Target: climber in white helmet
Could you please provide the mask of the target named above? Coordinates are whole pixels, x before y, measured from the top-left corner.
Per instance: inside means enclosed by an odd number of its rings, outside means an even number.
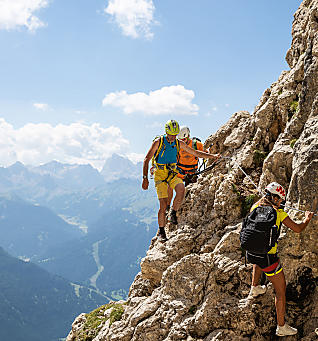
[[[277,239],[278,239],[282,223],[290,229],[297,233],[302,232],[307,226],[312,218],[314,213],[309,211],[305,211],[305,218],[303,222],[299,223],[294,222],[283,209],[280,208],[281,204],[286,198],[286,192],[282,185],[272,181],[265,189],[265,194],[257,203],[252,206],[251,213],[259,207],[272,207],[274,210],[274,220],[276,220],[272,226],[276,229],[276,239],[267,254],[258,254],[257,251],[254,252],[246,251],[246,257],[249,262],[253,264],[252,280],[252,284],[249,295],[249,298],[254,298],[265,293],[266,289],[266,285],[258,285],[263,272],[266,275],[268,279],[274,286],[276,296],[275,301],[277,320],[276,336],[296,335],[297,329],[292,327],[285,323],[285,315],[286,297],[285,293],[286,289],[286,284],[284,272],[277,253]]]
[[[196,156],[187,152],[187,151],[181,149],[178,154],[177,165],[178,177],[184,181],[185,186],[192,182],[196,182],[196,176],[194,175],[198,169],[199,158]],[[200,139],[196,138],[197,137],[190,138],[190,130],[188,126],[182,126],[178,135],[177,134],[177,138],[185,143],[190,147],[196,150],[207,152],[204,148],[202,143]],[[169,210],[171,201],[172,201],[173,193],[172,189],[169,186],[168,191],[168,205],[167,210]]]

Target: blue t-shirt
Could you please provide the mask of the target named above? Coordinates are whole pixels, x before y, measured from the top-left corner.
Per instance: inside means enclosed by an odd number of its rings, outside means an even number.
[[[178,153],[176,140],[174,140],[171,144],[168,140],[165,134],[163,137],[163,143],[160,151],[159,152],[158,157],[156,162],[159,164],[166,164],[177,163],[177,155]]]

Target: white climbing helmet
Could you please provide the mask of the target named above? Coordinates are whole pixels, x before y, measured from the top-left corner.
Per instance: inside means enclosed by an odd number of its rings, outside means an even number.
[[[279,184],[275,182],[271,182],[273,183],[268,184],[265,190],[273,194],[278,195],[281,199],[285,200],[286,198],[286,192],[284,188]]]
[[[182,139],[189,138],[190,136],[190,129],[186,126],[182,126],[180,129],[180,131],[177,137],[180,139]]]

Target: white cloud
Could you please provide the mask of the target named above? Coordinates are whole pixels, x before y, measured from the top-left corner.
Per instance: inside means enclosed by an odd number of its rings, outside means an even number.
[[[41,21],[38,17],[34,15],[36,11],[47,6],[48,4],[48,0],[0,0],[0,29],[4,29],[9,30],[14,29],[20,27],[26,27],[30,31],[34,31],[39,28],[47,25]]]
[[[33,105],[36,109],[44,111],[48,110],[49,108],[48,104],[44,103],[33,103]]]
[[[109,0],[107,8],[106,7],[104,12],[112,16],[114,20],[122,30],[124,35],[129,36],[135,38],[144,37],[149,40],[153,38],[153,34],[150,29],[152,25],[157,23],[154,19],[153,15],[154,15],[155,8],[152,0]]]
[[[103,106],[109,105],[120,108],[127,114],[130,114],[134,112],[141,112],[150,115],[161,115],[165,114],[184,115],[197,115],[199,109],[198,105],[191,103],[195,96],[194,91],[185,89],[182,85],[164,87],[158,90],[152,91],[148,94],[140,92],[128,95],[126,91],[113,92],[106,95],[102,102]]]
[[[18,129],[13,129],[15,128],[0,117],[0,165],[7,166],[19,160],[24,164],[37,165],[54,160],[65,163],[75,163],[84,164],[89,163],[99,169],[103,166],[106,158],[110,157],[113,153],[122,154],[127,153],[129,146],[129,141],[124,138],[120,129],[113,126],[106,128],[101,127],[97,122],[89,126],[82,123],[73,123],[69,125],[65,125],[61,124],[54,126],[45,123],[35,124],[30,123]]]

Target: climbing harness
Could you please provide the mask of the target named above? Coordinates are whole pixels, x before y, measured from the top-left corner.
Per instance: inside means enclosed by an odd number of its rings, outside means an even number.
[[[198,168],[199,160],[198,156],[193,155],[189,155],[189,153],[185,151],[180,150],[178,154],[177,162],[177,166],[178,170],[181,175],[192,174],[196,172]],[[187,142],[183,140],[187,145],[195,150],[203,150],[203,146],[200,139],[196,137],[192,137],[194,138],[187,138]],[[200,143],[200,145],[197,144]]]
[[[152,158],[152,165],[150,169],[150,178],[153,179],[154,177],[154,173],[157,168],[160,169],[165,169],[161,167],[165,165],[163,164],[161,165],[157,163],[160,154],[161,158],[164,155],[166,148],[164,141],[164,135],[158,135],[152,140],[154,141],[158,139],[160,139],[158,148]],[[180,145],[178,139],[176,139],[175,142],[176,147],[178,156],[180,149]],[[177,164],[172,164],[175,165]]]
[[[212,165],[208,167],[205,167],[205,163],[207,162],[204,162],[204,169],[202,170],[199,169],[197,172],[190,174],[192,173],[186,173],[184,178],[185,186],[189,185],[188,184],[196,182],[197,178],[197,176],[214,168],[221,160],[219,159],[215,161],[214,161]]]
[[[156,164],[156,168],[162,170],[168,170],[168,174],[166,178],[163,180],[155,181],[155,184],[156,186],[164,182],[168,184],[170,183],[168,182],[174,178],[174,177],[178,175],[178,173],[176,170],[176,164]]]
[[[221,160],[219,159],[215,161],[214,161],[211,166],[207,167],[206,167],[202,170],[200,170],[197,172],[191,175],[197,175],[202,174],[212,169],[218,164],[219,164]]]
[[[201,164],[200,165],[198,169],[198,172],[200,172],[202,167],[204,168],[201,170],[205,170],[206,168],[207,159],[203,159]]]

